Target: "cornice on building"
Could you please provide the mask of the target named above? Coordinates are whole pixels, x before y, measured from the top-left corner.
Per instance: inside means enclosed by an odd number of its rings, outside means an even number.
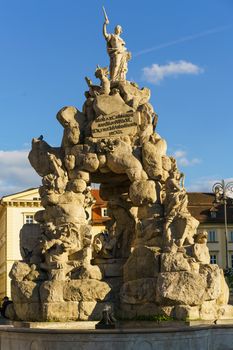
[[[10,201],[2,202],[0,203],[2,206],[9,207],[41,207],[41,203],[40,200],[34,200],[30,201],[30,200],[25,201],[21,200],[19,201],[13,200],[15,201]]]

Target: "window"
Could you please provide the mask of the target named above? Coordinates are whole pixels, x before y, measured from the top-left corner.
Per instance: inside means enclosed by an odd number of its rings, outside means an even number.
[[[27,224],[33,224],[34,222],[34,215],[28,214],[26,214],[24,218],[24,223]]]
[[[233,242],[233,231],[230,231],[229,234],[229,241],[232,242]]]
[[[210,254],[210,264],[217,264],[217,255],[214,254]]]
[[[216,211],[212,211],[210,212],[211,218],[216,218],[217,214]]]
[[[231,266],[233,269],[233,254],[231,254]]]
[[[213,230],[212,230],[208,232],[208,242],[216,242],[217,241],[216,237],[217,239],[216,234],[217,233]]]
[[[107,217],[108,216],[107,209],[108,208],[101,208],[101,216],[103,217]]]

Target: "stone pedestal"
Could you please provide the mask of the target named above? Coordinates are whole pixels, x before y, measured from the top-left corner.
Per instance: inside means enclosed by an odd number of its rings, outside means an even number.
[[[102,313],[102,311],[106,305],[111,305],[111,287],[106,282],[90,279],[85,279],[83,280],[61,281],[48,281],[37,283],[30,281],[23,281],[19,284],[12,283],[12,293],[14,300],[14,305],[17,316],[20,320],[35,321],[59,321],[63,322],[81,320],[100,320]]]

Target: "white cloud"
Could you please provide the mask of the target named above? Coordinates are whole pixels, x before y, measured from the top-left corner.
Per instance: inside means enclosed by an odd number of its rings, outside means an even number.
[[[173,154],[173,155],[177,160],[178,165],[186,167],[188,166],[192,166],[201,163],[201,160],[198,158],[194,158],[188,159],[187,154],[187,152],[182,150],[176,150]]]
[[[193,182],[191,185],[187,186],[187,190],[190,192],[212,192],[213,185],[216,183],[221,183],[222,180],[220,179],[216,176],[211,176],[209,177],[201,177],[193,181]],[[233,182],[233,178],[227,178],[226,180],[225,178],[225,183]],[[227,195],[232,198],[233,196],[232,192],[228,192]]]
[[[191,185],[187,186],[187,190],[190,192],[212,192],[212,188],[214,184],[216,181],[216,179],[206,177],[202,177],[194,181]]]
[[[176,150],[174,153],[174,157],[177,158],[185,157],[186,156],[186,152],[181,150]]]
[[[198,66],[190,62],[185,61],[183,60],[179,60],[181,61],[173,62],[169,62],[168,64],[164,65],[154,64],[153,63],[151,67],[144,67],[143,70],[143,78],[147,81],[154,84],[158,84],[166,77],[173,76],[177,76],[182,74],[186,74],[197,75],[203,72],[204,70]]]
[[[28,160],[28,150],[4,151],[0,150],[0,197],[20,191],[29,188],[33,187],[37,187],[40,183],[40,178],[35,171],[31,166]]]

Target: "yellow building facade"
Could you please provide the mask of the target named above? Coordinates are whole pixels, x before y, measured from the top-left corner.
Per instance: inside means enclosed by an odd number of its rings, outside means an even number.
[[[42,209],[38,192],[38,188],[34,189],[31,189],[11,195],[3,197],[0,202],[0,298],[2,299],[5,295],[10,296],[10,280],[8,276],[14,262],[22,259],[20,252],[20,232],[24,224],[30,224],[34,223],[34,215],[38,210]]]
[[[225,229],[223,224],[200,224],[198,231],[202,231],[204,230],[208,232],[208,243],[207,243],[210,253],[211,263],[217,263],[221,268],[226,268],[226,255],[228,259],[228,267],[233,269],[233,224],[228,225],[228,231],[227,235],[228,239],[227,246],[228,244],[227,255],[226,252],[226,248]]]

